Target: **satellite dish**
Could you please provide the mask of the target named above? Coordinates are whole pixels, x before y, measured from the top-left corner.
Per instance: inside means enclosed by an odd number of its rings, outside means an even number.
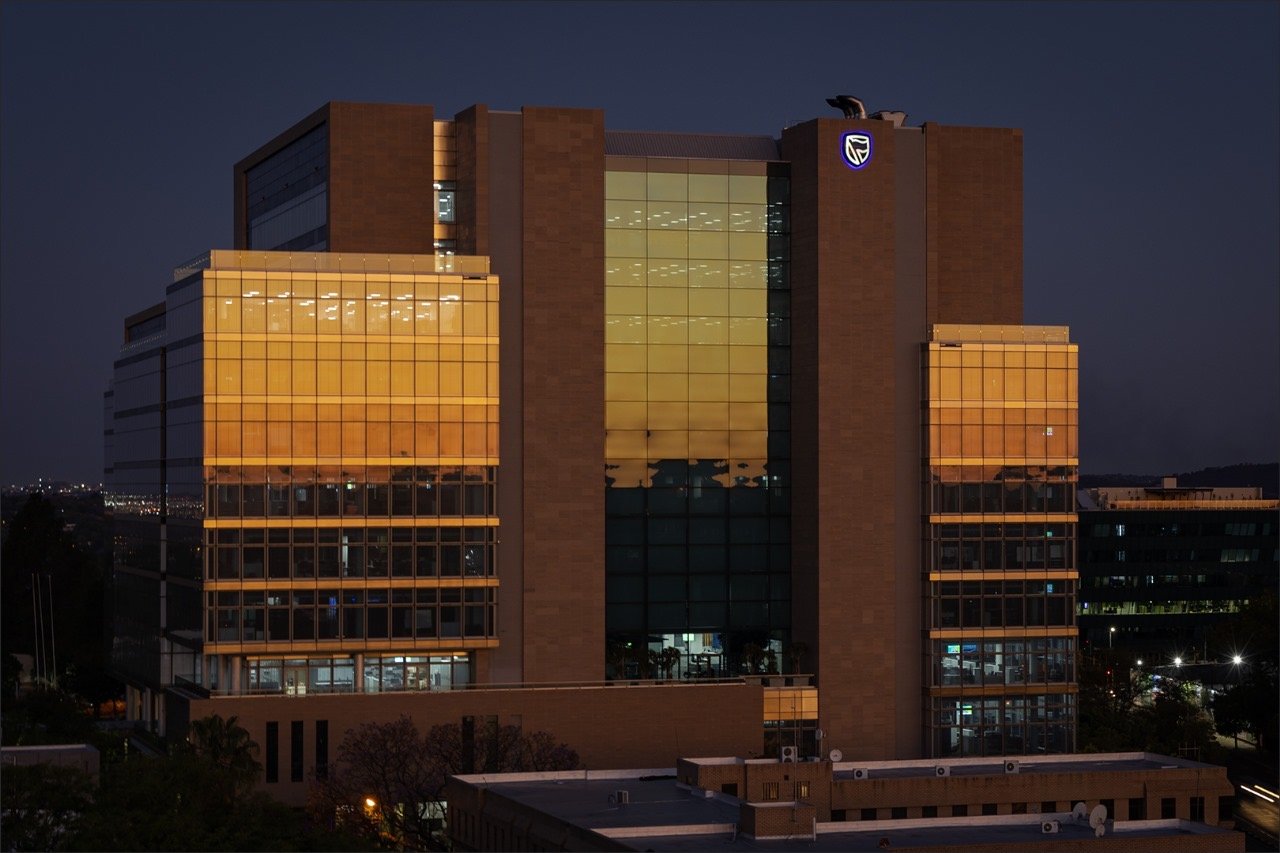
[[[1107,809],[1105,805],[1099,804],[1090,812],[1089,819],[1090,826],[1096,830],[1103,827],[1107,818]],[[1095,833],[1100,836],[1102,832]]]
[[[1077,802],[1072,810],[1071,817],[1078,821],[1083,821],[1087,818],[1088,812],[1087,805],[1083,802]]]
[[[1105,833],[1105,824],[1100,824],[1096,826],[1094,831],[1096,837],[1102,837]]]
[[[842,750],[838,749],[832,749],[829,753],[829,758],[832,763],[837,763],[843,760]]]

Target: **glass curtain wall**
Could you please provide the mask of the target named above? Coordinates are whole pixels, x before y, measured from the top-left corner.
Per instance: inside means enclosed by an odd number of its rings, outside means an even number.
[[[935,326],[925,350],[925,486],[927,586],[925,663],[931,703],[926,743],[933,756],[991,755],[1072,751],[1075,736],[1076,656],[1075,598],[1077,585],[1075,490],[1078,474],[1078,353],[1063,327]]]
[[[203,322],[203,436],[205,653],[245,656],[254,672],[257,659],[334,659],[335,652],[363,658],[366,652],[456,654],[496,645],[498,406],[498,280],[487,273],[487,260],[451,258],[440,264],[431,256],[255,255],[263,265],[244,264],[234,253],[215,253],[214,267],[203,274],[199,304]],[[295,688],[354,690],[369,682],[379,689],[422,689],[437,682],[431,677],[383,677],[380,663],[365,677],[313,679],[307,666],[292,675]],[[451,684],[471,671],[463,665],[439,683]],[[286,686],[290,678],[257,682]]]
[[[789,419],[789,181],[776,164],[671,160],[668,171],[606,171],[606,536],[608,671],[615,677],[715,677],[749,671],[778,671],[790,628]]]

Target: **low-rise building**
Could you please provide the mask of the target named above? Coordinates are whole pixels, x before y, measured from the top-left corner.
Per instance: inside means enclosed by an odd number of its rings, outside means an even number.
[[[1219,807],[1233,795],[1224,768],[1146,752],[1024,758],[847,762],[725,758],[681,759],[674,771],[663,769],[457,776],[449,780],[449,831],[456,849],[627,850],[756,850],[782,840],[814,850],[935,849],[979,850],[1075,849],[1243,851],[1245,836],[1232,830]]]

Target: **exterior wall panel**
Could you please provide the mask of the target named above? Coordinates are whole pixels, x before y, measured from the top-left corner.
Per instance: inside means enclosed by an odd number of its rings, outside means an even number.
[[[928,275],[930,322],[943,323],[1021,324],[1022,320],[1022,135],[1021,129],[948,127],[927,122],[925,129],[928,187],[927,203],[929,271]]]
[[[812,625],[821,700],[819,725],[827,734],[826,745],[861,759],[896,757],[899,721],[905,711],[891,691],[868,697],[866,684],[893,685],[900,662],[895,642],[900,618],[918,622],[918,611],[898,613],[896,579],[888,569],[894,565],[895,437],[894,432],[895,226],[894,139],[891,125],[882,122],[820,119],[783,131],[783,156],[792,162],[792,280],[794,328],[812,330],[796,336],[793,351],[793,443],[796,448],[793,575],[794,625]],[[840,156],[840,134],[856,128],[873,135],[873,160],[858,172],[847,169]]]
[[[330,176],[329,251],[340,252],[432,253],[434,219],[433,164],[433,110],[431,106],[336,103],[330,104]]]
[[[524,524],[526,531],[524,555],[524,681],[600,679],[604,666],[604,517],[600,499],[604,461],[603,218],[604,129],[601,111],[526,107],[522,127],[523,200]]]

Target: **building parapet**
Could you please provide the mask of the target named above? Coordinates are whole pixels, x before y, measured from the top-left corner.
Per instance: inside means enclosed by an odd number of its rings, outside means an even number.
[[[941,343],[960,342],[1016,344],[1070,344],[1068,326],[994,325],[944,324],[934,324],[929,331],[929,341]]]
[[[489,275],[491,262],[487,256],[327,252],[297,252],[230,250],[215,249],[208,252],[207,269],[257,270],[271,272],[362,273],[369,274],[438,274]]]

